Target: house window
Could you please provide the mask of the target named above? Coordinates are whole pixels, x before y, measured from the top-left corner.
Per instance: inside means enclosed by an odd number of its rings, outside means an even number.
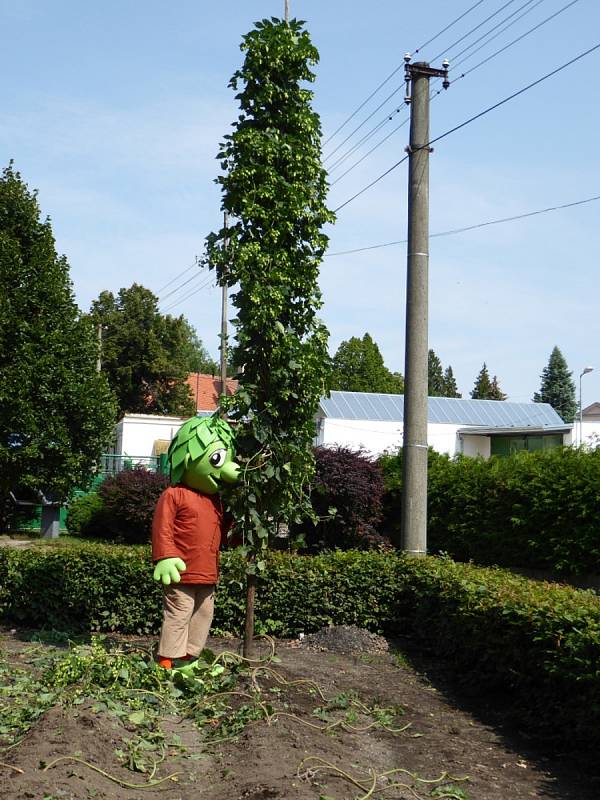
[[[491,455],[495,455],[506,456],[523,450],[532,451],[537,451],[557,448],[563,446],[563,438],[561,434],[553,434],[549,435],[532,435],[510,436],[491,436]]]

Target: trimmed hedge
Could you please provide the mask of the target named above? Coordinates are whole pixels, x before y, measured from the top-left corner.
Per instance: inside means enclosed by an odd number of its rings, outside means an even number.
[[[428,544],[431,553],[444,552],[461,561],[473,560],[480,564],[536,568],[574,575],[600,571],[600,450],[563,449],[519,453],[506,457],[493,457],[487,460],[467,457],[452,459],[429,451]],[[384,532],[390,532],[397,537],[401,516],[401,453],[396,456],[385,456],[380,460],[386,486],[384,501]]]
[[[498,569],[480,568],[439,558],[407,559],[397,554],[348,551],[310,557],[270,553],[263,589],[259,588],[256,611],[257,631],[284,636],[313,631],[327,624],[355,624],[384,634],[411,634],[443,660],[446,668],[482,688],[504,691],[506,703],[530,729],[586,749],[600,744],[600,599],[593,593],[558,585],[534,582]],[[25,625],[132,632],[157,632],[160,622],[160,589],[152,580],[148,547],[132,548],[89,544],[85,546],[0,551],[0,613],[6,618]],[[213,632],[240,632],[243,624],[244,594],[244,561],[236,551],[224,553]]]

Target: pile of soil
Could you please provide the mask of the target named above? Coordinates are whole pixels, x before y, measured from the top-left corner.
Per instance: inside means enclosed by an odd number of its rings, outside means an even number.
[[[353,625],[326,626],[315,633],[303,637],[300,641],[301,646],[311,649],[316,649],[349,654],[374,653],[388,653],[389,647],[387,640],[383,637]]]

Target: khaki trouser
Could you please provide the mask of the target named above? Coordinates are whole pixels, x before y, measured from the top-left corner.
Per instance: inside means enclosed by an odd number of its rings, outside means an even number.
[[[158,649],[159,655],[165,658],[180,658],[186,655],[198,656],[205,646],[214,612],[214,585],[193,584],[183,585],[171,585],[163,587],[163,622]]]

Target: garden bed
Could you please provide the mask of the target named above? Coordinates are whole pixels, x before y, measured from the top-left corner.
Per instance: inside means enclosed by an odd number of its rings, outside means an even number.
[[[223,717],[205,719],[203,726],[183,714],[176,698],[161,717],[161,740],[154,739],[136,711],[124,714],[110,705],[111,693],[87,688],[88,695],[67,690],[72,702],[51,702],[16,745],[0,754],[4,800],[31,798],[86,800],[90,798],[130,800],[159,796],[165,800],[190,800],[205,796],[215,800],[255,800],[273,798],[346,800],[364,797],[496,800],[531,797],[588,800],[597,798],[600,785],[585,766],[571,764],[566,756],[558,758],[540,754],[494,710],[494,698],[452,698],[443,684],[443,665],[438,660],[411,655],[411,642],[391,643],[390,652],[341,653],[289,640],[276,643],[280,661],[258,668],[254,690],[247,672],[239,675],[236,691],[254,696],[268,711],[236,732],[234,722],[247,700],[234,694],[226,700],[233,716],[223,727]],[[17,630],[2,629],[0,636],[4,664],[3,687],[16,675],[43,676],[52,658],[62,659],[67,651],[59,636],[41,637]],[[148,640],[117,636],[107,649],[148,648]],[[215,653],[238,650],[237,640],[210,639]],[[208,743],[206,732],[221,726],[222,736]],[[23,702],[3,697],[4,710]],[[261,645],[259,657],[267,657],[268,645]]]

